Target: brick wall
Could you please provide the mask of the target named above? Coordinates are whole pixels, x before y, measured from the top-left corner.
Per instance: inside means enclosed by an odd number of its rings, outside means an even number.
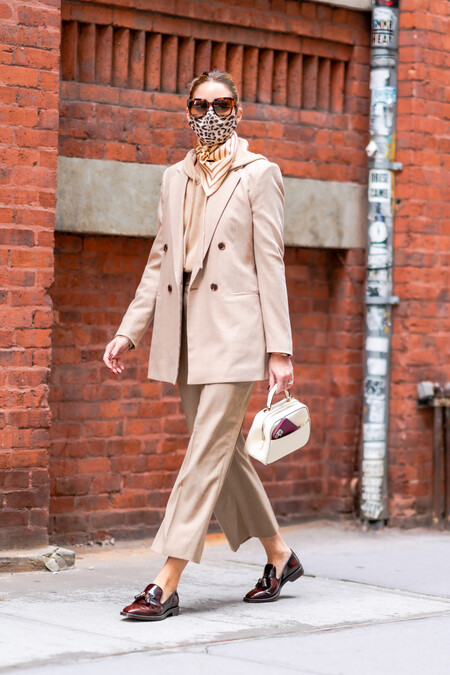
[[[398,159],[404,166],[396,181],[395,256],[394,291],[400,298],[400,305],[394,309],[389,453],[390,507],[392,524],[429,524],[431,520],[433,427],[431,410],[417,410],[416,399],[416,384],[424,379],[443,383],[450,381],[449,300],[450,277],[449,270],[450,232],[449,187],[449,99],[450,85],[448,75],[450,38],[449,23],[450,3],[438,0],[401,0],[398,102]]]
[[[63,155],[165,164],[180,160],[195,140],[186,123],[183,110],[187,86],[196,71],[215,66],[229,68],[241,86],[245,118],[238,131],[250,140],[250,148],[278,162],[285,175],[362,183],[367,179],[364,148],[367,142],[369,15],[303,2],[239,3],[178,3],[176,18],[171,7],[151,14],[123,9],[134,2],[116,3],[63,3],[60,151]],[[76,541],[113,534],[124,538],[155,532],[189,439],[176,388],[146,379],[150,332],[137,353],[130,354],[125,375],[111,378],[101,359],[105,345],[115,331],[141,277],[151,240],[59,234],[56,243],[55,283],[52,289],[55,317],[51,402],[53,416],[51,463],[51,537]],[[296,381],[313,412],[314,437],[300,460],[294,457],[272,467],[258,468],[281,523],[323,512],[349,517],[354,507],[349,487],[356,466],[361,380],[362,299],[362,253],[287,249],[286,260],[295,347]],[[264,405],[264,383],[259,383],[249,406],[245,430],[255,412]],[[210,22],[214,12],[220,7],[220,23]],[[248,30],[249,11],[254,27]]]
[[[183,111],[187,86],[195,73],[214,66],[229,68],[241,86],[245,117],[239,127],[239,134],[252,140],[251,149],[277,161],[285,175],[363,183],[366,179],[366,158],[364,149],[367,139],[369,37],[370,23],[369,14],[324,6],[309,2],[247,2],[177,2],[176,17],[171,3],[161,10],[161,3],[149,1],[146,6],[156,8],[154,13],[131,11],[135,0],[122,0],[116,3],[62,3],[63,16],[60,151],[62,155],[168,165],[181,159],[192,144],[194,136],[187,126]]]
[[[0,332],[2,403],[0,545],[28,546],[47,541],[49,485],[51,497],[49,531],[53,541],[77,541],[114,534],[125,538],[155,532],[187,442],[187,431],[175,387],[146,379],[150,332],[138,351],[129,355],[124,375],[112,378],[100,360],[105,345],[118,325],[142,273],[151,239],[57,234],[54,262],[53,236],[58,109],[60,16],[58,0],[0,2],[0,76],[5,85],[0,91],[0,186],[2,313]],[[62,17],[59,153],[68,156],[163,164],[179,161],[193,142],[182,111],[186,85],[194,73],[214,65],[228,67],[241,84],[245,117],[238,131],[250,140],[250,148],[278,162],[286,176],[367,183],[365,146],[368,139],[369,14],[314,3],[281,0],[196,2],[146,0],[145,10],[135,9],[136,0],[64,1]],[[430,412],[416,410],[415,387],[420,379],[449,380],[443,370],[448,340],[448,313],[444,290],[448,289],[448,202],[446,193],[448,161],[447,93],[448,3],[437,0],[402,0],[399,79],[398,158],[405,165],[396,185],[395,291],[402,300],[394,315],[390,457],[391,524],[411,525],[430,522],[432,429]],[[295,349],[296,390],[311,406],[315,434],[302,455],[259,470],[281,523],[319,514],[350,518],[355,505],[360,423],[364,256],[361,251],[286,249],[286,264]],[[264,383],[259,383],[252,398],[244,429],[265,399]]]
[[[152,241],[135,238],[58,234],[56,238],[55,281],[52,290],[55,312],[51,405],[53,414],[51,463],[51,537],[79,541],[106,536],[129,537],[153,534],[157,528],[189,438],[176,387],[146,379],[151,330],[145,335],[138,350],[126,356],[126,370],[118,377],[110,374],[101,360],[106,342],[112,337],[140,279]],[[353,506],[349,485],[354,473],[358,434],[361,381],[362,305],[362,254],[323,251],[287,248],[286,265],[295,354],[296,388],[311,408],[315,435],[303,452],[271,467],[257,466],[281,523],[325,513],[351,515]],[[246,432],[255,412],[265,405],[265,382],[256,384],[244,426]]]
[[[58,114],[60,19],[59,3],[54,0],[0,2],[0,261],[1,313],[0,336],[1,435],[0,452],[0,546],[26,547],[47,542],[49,490],[48,459],[50,412],[48,402],[48,379],[51,362],[52,305],[48,290],[53,278],[53,262]]]

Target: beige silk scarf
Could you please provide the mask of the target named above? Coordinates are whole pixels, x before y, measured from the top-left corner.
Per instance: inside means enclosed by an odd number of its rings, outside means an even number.
[[[199,144],[195,147],[195,151],[197,158],[200,171],[200,176],[201,184],[207,197],[214,193],[220,187],[228,172],[234,159],[238,145],[238,137],[235,131],[228,140],[223,143],[213,145]]]

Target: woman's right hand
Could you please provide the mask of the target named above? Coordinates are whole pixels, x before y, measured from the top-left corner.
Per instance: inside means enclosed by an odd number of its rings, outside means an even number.
[[[126,336],[116,336],[106,346],[103,358],[105,364],[114,374],[119,374],[124,371],[124,366],[120,358],[120,355],[126,353],[129,349],[130,342]]]

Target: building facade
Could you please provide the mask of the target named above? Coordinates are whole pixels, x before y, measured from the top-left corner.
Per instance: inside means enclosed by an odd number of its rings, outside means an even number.
[[[318,516],[353,518],[358,510],[362,406],[367,169],[371,13],[367,1],[305,2],[294,0],[223,1],[141,0],[7,0],[0,5],[0,220],[1,292],[0,360],[1,364],[0,547],[29,547],[51,541],[73,543],[95,538],[149,536],[156,531],[189,438],[176,387],[146,379],[151,330],[128,359],[122,376],[111,376],[102,361],[103,349],[115,332],[142,274],[155,232],[155,215],[163,167],[180,160],[195,141],[183,113],[188,84],[194,75],[215,66],[231,71],[241,92],[244,117],[238,132],[259,152],[281,165],[286,187],[285,258],[295,354],[296,394],[310,406],[313,431],[307,448],[274,465],[258,468],[281,524]],[[429,410],[417,409],[416,384],[422,380],[448,382],[449,321],[448,90],[449,4],[444,0],[400,0],[397,130],[397,160],[403,163],[395,188],[394,291],[401,301],[393,313],[389,455],[389,524],[408,526],[431,524],[433,471],[433,421]],[[265,401],[265,383],[256,384],[244,427]]]

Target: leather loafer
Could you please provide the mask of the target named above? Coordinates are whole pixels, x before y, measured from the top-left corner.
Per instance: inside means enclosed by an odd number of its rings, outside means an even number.
[[[135,596],[135,601],[123,609],[120,614],[128,618],[140,620],[153,621],[162,620],[170,616],[174,616],[179,614],[179,597],[177,591],[174,591],[164,603],[160,603],[163,591],[158,585],[151,583],[140,593]]]
[[[280,595],[281,589],[287,581],[294,581],[304,574],[304,569],[297,556],[291,549],[291,555],[283,569],[280,578],[276,578],[276,567],[268,562],[265,566],[263,575],[258,581],[255,587],[244,596],[243,600],[247,602],[268,602],[277,600]]]

